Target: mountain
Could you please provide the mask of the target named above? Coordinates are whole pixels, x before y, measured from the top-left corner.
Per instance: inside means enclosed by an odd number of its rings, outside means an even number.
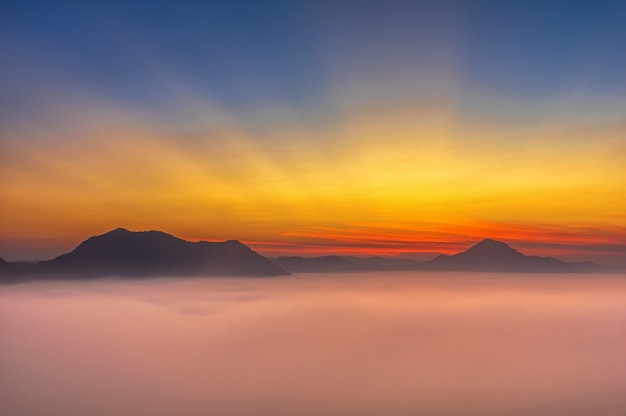
[[[22,281],[20,277],[23,271],[28,270],[32,267],[32,264],[24,262],[8,262],[0,257],[0,284],[18,283]]]
[[[489,272],[517,272],[544,273],[548,272],[557,273],[586,272],[575,265],[564,262],[552,257],[526,256],[502,242],[490,239],[486,239],[471,247],[467,250],[453,255],[440,255],[422,265],[423,270],[440,271],[466,271]]]
[[[7,274],[11,268],[11,264],[10,263],[5,261],[4,259],[0,257],[0,275]]]
[[[274,259],[274,262],[286,270],[292,273],[324,273],[361,272],[381,270],[381,267],[373,264],[366,264],[354,262],[337,256],[332,255],[328,256],[307,258],[296,256],[284,256]]]
[[[331,273],[381,271],[460,271],[493,272],[561,273],[604,271],[609,272],[613,270],[588,262],[567,263],[552,257],[526,256],[503,242],[486,238],[465,251],[452,255],[440,255],[427,262],[418,262],[413,260],[379,257],[368,258],[329,256],[309,258],[294,256],[279,257],[271,261],[260,255],[239,241],[233,240],[222,242],[189,242],[159,231],[133,232],[119,228],[104,234],[91,237],[70,252],[53,259],[34,264],[22,262],[7,262],[0,258],[0,281],[11,281],[25,277],[54,278],[90,278],[102,276],[277,276],[292,273]]]
[[[78,278],[106,276],[131,276],[136,277],[159,276],[274,276],[290,274],[237,240],[222,242],[190,242],[159,231],[134,232],[119,228],[104,234],[91,237],[70,252],[49,260],[32,265],[20,273],[43,277],[74,277]]]
[[[406,259],[375,257],[328,256],[308,258],[294,256],[277,258],[273,261],[291,273],[334,273],[341,272],[390,271],[449,271],[504,272],[551,273],[573,273],[590,272],[595,270],[592,262],[567,263],[551,257],[526,256],[503,242],[490,239],[486,239],[471,247],[467,250],[453,255],[440,255],[429,261],[422,262]]]
[[[393,257],[383,257],[379,256],[365,257],[341,256],[341,258],[351,262],[374,266],[382,270],[397,271],[402,271],[419,270],[421,266],[422,262],[417,260]]]
[[[568,264],[585,271],[588,272],[611,273],[618,272],[620,268],[610,266],[602,265],[589,261],[577,261],[575,262],[568,262]]]
[[[506,243],[490,239],[486,239],[471,247],[467,250],[453,255],[440,255],[429,261],[422,262],[406,259],[375,257],[362,258],[347,256],[329,256],[309,258],[297,257],[279,257],[273,261],[290,272],[297,273],[315,272],[320,273],[353,272],[376,271],[386,270],[391,271],[465,271],[488,272],[567,273],[578,272],[589,272],[594,270],[591,262],[577,263],[567,263],[552,257],[527,256],[510,247]]]

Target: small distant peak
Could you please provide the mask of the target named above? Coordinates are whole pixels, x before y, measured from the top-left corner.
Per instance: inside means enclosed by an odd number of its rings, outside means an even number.
[[[499,252],[516,252],[516,250],[512,248],[507,244],[501,241],[496,240],[487,238],[474,245],[467,250],[469,252],[476,253]]]
[[[235,246],[249,248],[247,245],[238,240],[234,240],[228,240],[224,242],[230,246],[237,247]]]
[[[108,233],[114,233],[118,234],[125,233],[130,233],[131,231],[122,227],[118,227]]]
[[[497,240],[490,238],[486,238],[484,239],[477,244],[485,243],[483,244],[488,244],[497,243],[504,244],[504,243],[498,240]]]
[[[236,244],[244,245],[241,241],[234,239],[230,239],[232,240],[226,240],[227,243]]]
[[[491,238],[487,238],[474,245],[474,247],[479,246],[507,247],[511,247],[509,245],[501,241],[492,239]]]
[[[132,231],[122,227],[119,227],[105,234],[106,235],[142,235],[148,236],[153,235],[170,235],[168,234],[158,230],[150,230],[136,231]]]

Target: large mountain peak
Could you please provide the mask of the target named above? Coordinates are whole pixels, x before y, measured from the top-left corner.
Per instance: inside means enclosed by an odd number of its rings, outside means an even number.
[[[470,248],[464,252],[466,253],[470,253],[474,255],[482,254],[489,255],[504,255],[502,254],[511,255],[522,255],[518,251],[514,249],[504,242],[492,239],[484,239]]]
[[[231,240],[224,242],[190,242],[157,230],[143,231],[132,231],[122,228],[117,228],[106,233],[90,237],[73,250],[54,259],[40,263],[34,272],[44,274],[91,276],[117,275],[122,276],[157,276],[161,275],[172,276],[190,275],[205,276],[265,276],[284,275],[289,273],[237,240]]]
[[[441,255],[424,265],[426,269],[437,270],[480,271],[507,272],[570,272],[581,271],[573,266],[556,259],[525,255],[514,249],[504,242],[492,239],[484,239],[465,251],[452,255]]]

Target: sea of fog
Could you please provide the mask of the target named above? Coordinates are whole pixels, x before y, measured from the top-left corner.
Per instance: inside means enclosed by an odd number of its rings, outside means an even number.
[[[276,416],[425,415],[626,416],[626,277],[614,275],[548,275],[453,273],[370,273],[366,274],[305,274],[276,278],[111,280],[38,282],[0,286],[0,416],[140,416],[233,416],[237,415]]]

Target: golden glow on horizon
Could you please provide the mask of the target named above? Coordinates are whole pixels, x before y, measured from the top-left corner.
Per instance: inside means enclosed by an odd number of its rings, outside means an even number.
[[[396,239],[397,229],[402,229],[396,252],[427,248],[419,241],[459,241],[487,236],[517,241],[546,239],[553,243],[624,243],[626,171],[623,125],[591,126],[583,130],[567,124],[521,125],[491,124],[459,119],[446,112],[417,117],[408,110],[400,115],[381,112],[347,115],[337,126],[313,131],[287,124],[258,136],[233,125],[185,136],[139,122],[103,129],[85,125],[74,136],[64,137],[51,133],[38,140],[21,140],[20,136],[2,138],[1,178],[3,241],[53,238],[80,239],[121,225],[133,229],[161,229],[183,237],[207,239],[235,238],[257,242],[259,247],[277,245],[285,250],[298,244],[327,245],[329,251],[352,247],[355,252],[386,253],[393,251],[384,242]],[[376,224],[370,233],[362,230],[369,224]],[[550,226],[557,231],[544,232]]]

